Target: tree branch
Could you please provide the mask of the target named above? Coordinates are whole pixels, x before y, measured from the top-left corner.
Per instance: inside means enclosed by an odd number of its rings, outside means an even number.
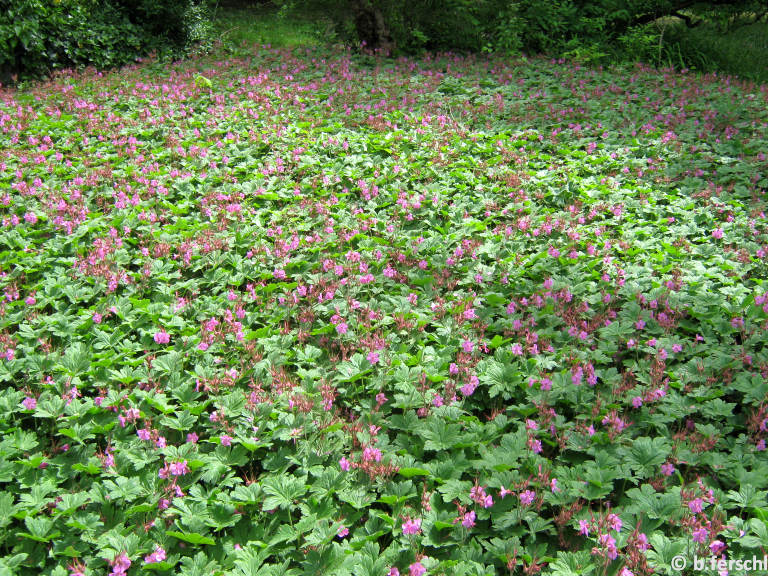
[[[684,21],[687,27],[691,29],[696,27],[700,25],[703,21],[702,19],[695,21],[689,16],[685,14],[675,11],[670,13],[670,15],[678,18]]]
[[[675,15],[681,10],[683,10],[695,4],[696,0],[685,0],[680,2],[679,2],[665,10],[640,15],[630,22],[629,27],[634,26],[648,24],[657,20],[665,16]]]

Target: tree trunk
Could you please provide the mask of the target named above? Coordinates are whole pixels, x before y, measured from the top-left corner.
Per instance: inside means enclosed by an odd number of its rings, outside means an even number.
[[[352,4],[355,20],[355,26],[358,37],[365,45],[368,49],[375,50],[380,50],[386,54],[390,54],[394,51],[395,45],[383,14],[380,8],[375,3],[368,0],[354,0]]]

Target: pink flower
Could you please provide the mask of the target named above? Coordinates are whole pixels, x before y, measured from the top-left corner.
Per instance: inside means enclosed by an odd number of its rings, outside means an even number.
[[[340,539],[346,537],[349,533],[349,529],[342,524],[339,528],[337,532],[337,535]]]
[[[713,555],[717,556],[725,549],[726,545],[722,541],[718,540],[714,540],[709,546],[710,550]]]
[[[29,296],[25,299],[25,303],[29,306],[33,306],[36,304],[36,300],[33,296]]]
[[[367,446],[363,451],[362,455],[363,461],[368,462],[375,461],[380,462],[382,458],[382,453],[379,449],[372,446]]]
[[[342,335],[347,333],[348,331],[348,325],[344,322],[340,322],[336,327],[336,329],[337,333]]]
[[[499,494],[500,494],[501,499],[503,499],[508,495],[512,493],[512,491],[507,489],[502,485],[501,485]]]
[[[691,512],[695,514],[703,512],[703,500],[700,498],[696,498],[689,502],[688,506]]]
[[[419,533],[421,524],[421,519],[412,519],[406,516],[402,526],[402,531],[404,535],[414,535]]]
[[[35,410],[37,403],[36,399],[32,397],[26,397],[22,402],[22,404],[26,410]]]
[[[462,348],[465,353],[471,353],[474,347],[474,343],[472,341],[468,340],[464,340],[462,343]]]
[[[188,464],[186,460],[182,462],[174,462],[169,465],[169,470],[172,476],[181,476],[187,474],[190,470]]]
[[[426,568],[419,562],[415,562],[409,566],[409,576],[421,576],[427,572]]]
[[[226,434],[222,434],[220,437],[220,442],[222,446],[231,446],[232,441],[232,437]]]
[[[170,335],[162,329],[154,334],[154,341],[159,344],[168,344],[170,341]]]
[[[137,429],[137,436],[142,440],[146,441],[150,440],[150,432],[147,428]]]
[[[703,527],[693,531],[692,536],[693,541],[700,543],[704,543],[708,540],[709,533],[707,529]]]
[[[469,529],[475,526],[476,515],[474,511],[469,511],[464,514],[461,522],[462,526]]]
[[[193,444],[197,443],[198,439],[198,435],[196,433],[192,432],[187,434],[186,441]]]
[[[351,467],[351,465],[350,461],[345,458],[347,457],[343,457],[339,460],[339,464],[342,471],[349,471]]]
[[[461,393],[465,396],[471,396],[476,389],[480,379],[473,375],[470,379],[471,380],[460,388]]]
[[[156,546],[155,551],[144,558],[144,562],[148,564],[161,562],[166,559],[166,552],[161,546]]]
[[[648,550],[649,546],[648,538],[647,538],[646,534],[642,533],[640,533],[637,538],[637,547],[638,549],[643,551]]]
[[[367,356],[369,363],[374,364],[374,365],[378,363],[380,359],[380,357],[378,353],[374,351],[371,351]]]
[[[110,576],[124,576],[131,565],[131,561],[125,553],[121,553],[110,563],[112,567],[112,571],[110,572]]]
[[[612,513],[607,516],[608,522],[613,530],[620,533],[622,526],[622,522],[618,515]]]
[[[520,501],[523,506],[528,506],[534,501],[536,496],[535,492],[530,490],[526,490],[519,495]]]
[[[662,473],[666,476],[670,476],[675,473],[675,468],[673,464],[667,462],[663,464],[662,463],[661,469]]]
[[[601,546],[601,549],[595,548],[592,549],[592,554],[599,554],[605,556],[611,560],[615,560],[618,555],[618,550],[616,546],[616,540],[608,534],[601,534],[598,538],[598,542]]]
[[[723,236],[723,231],[721,228],[717,228],[712,231],[712,237],[716,239],[721,239]]]
[[[589,534],[589,525],[588,521],[584,520],[579,520],[579,534],[584,536],[588,536]]]

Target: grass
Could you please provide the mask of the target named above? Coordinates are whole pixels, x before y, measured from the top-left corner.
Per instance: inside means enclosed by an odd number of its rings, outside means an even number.
[[[263,7],[258,9],[239,7],[221,7],[217,10],[215,25],[216,35],[225,45],[238,46],[268,45],[278,48],[304,46],[315,46],[323,42],[323,32],[325,28],[320,19],[311,20],[302,18],[292,14],[289,18],[282,15],[274,7]]]

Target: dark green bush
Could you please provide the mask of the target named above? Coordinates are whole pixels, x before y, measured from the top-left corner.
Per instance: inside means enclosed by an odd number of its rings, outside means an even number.
[[[415,53],[423,50],[442,51],[489,51],[541,53],[590,61],[642,61],[656,65],[707,69],[713,66],[737,67],[739,72],[765,68],[765,41],[756,33],[748,65],[741,65],[742,59],[732,57],[734,43],[727,40],[728,30],[768,12],[768,0],[719,0],[715,2],[690,2],[683,0],[275,0],[287,10],[306,15],[317,11],[334,22],[337,39],[354,43],[365,42],[367,46],[397,53]],[[360,13],[367,14],[360,25]],[[383,25],[371,26],[376,20]]]
[[[6,82],[14,77],[38,77],[57,69],[91,65],[101,69],[127,63],[148,52],[166,50],[176,54],[182,52],[192,44],[205,38],[210,25],[205,0],[0,0],[0,80]]]

